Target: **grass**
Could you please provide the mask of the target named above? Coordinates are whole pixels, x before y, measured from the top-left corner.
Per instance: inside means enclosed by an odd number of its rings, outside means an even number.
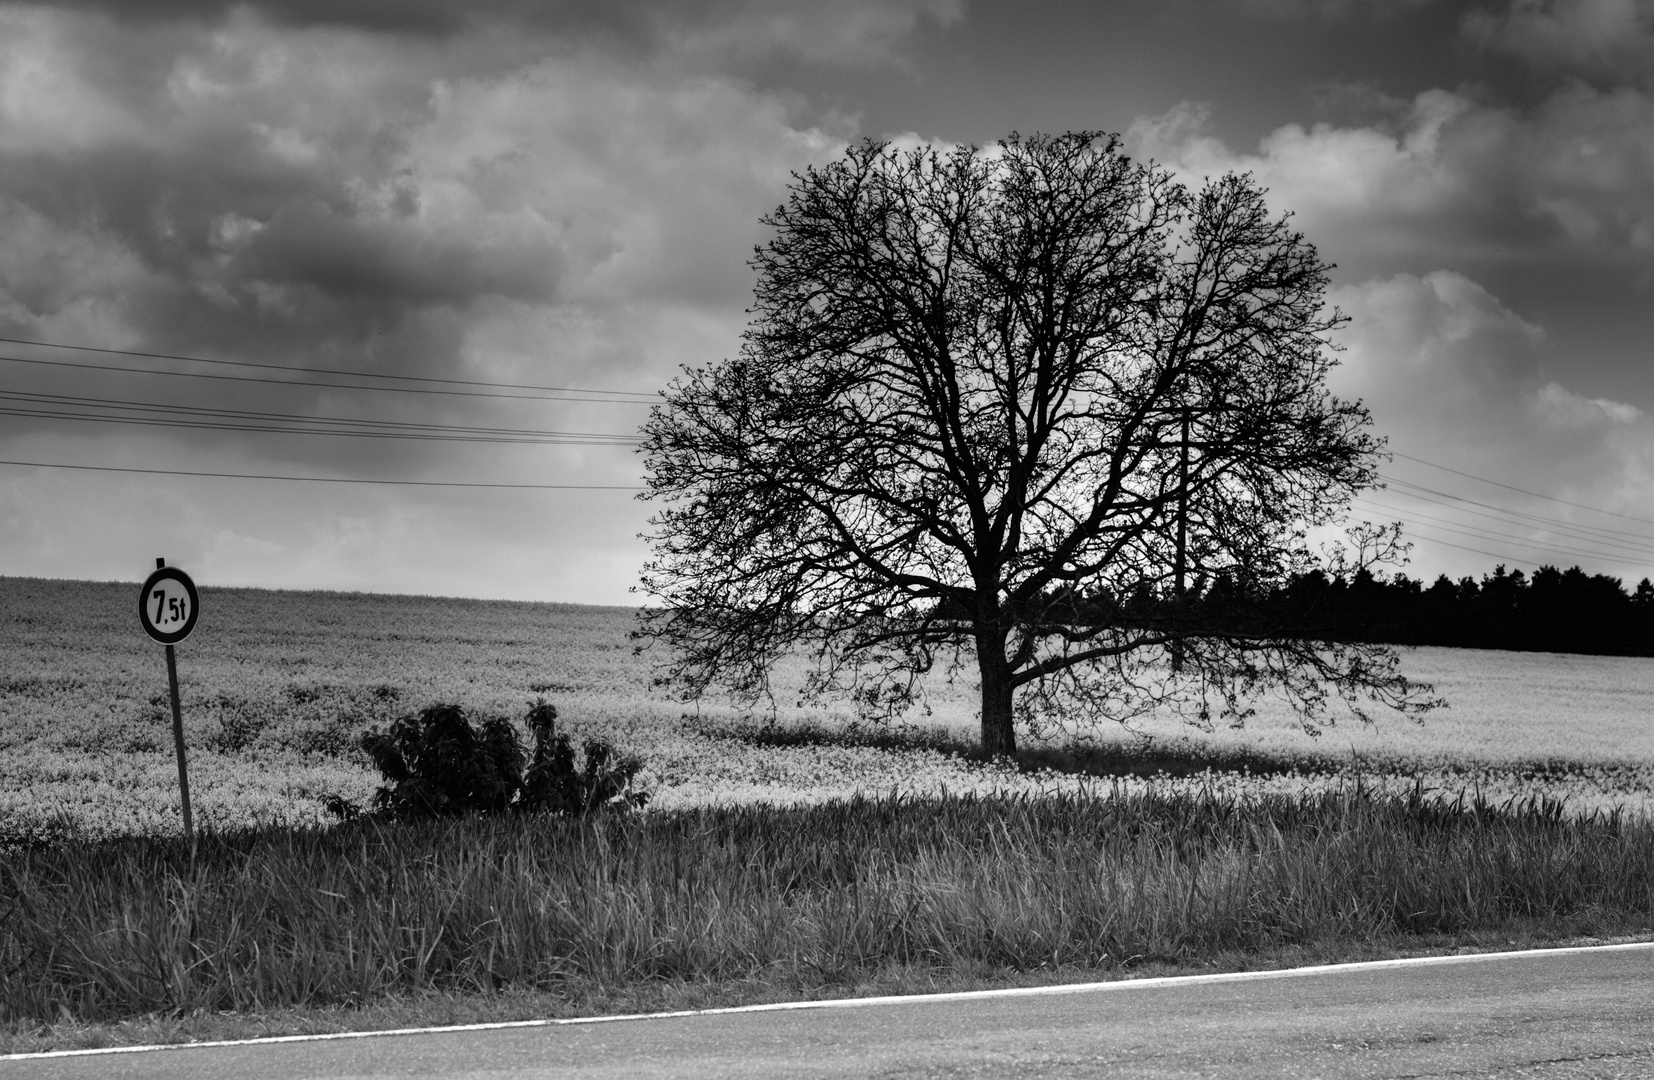
[[[193,851],[179,839],[139,839],[24,851],[0,864],[0,1000],[14,1043],[49,1021],[130,1022],[140,1017],[338,1007],[429,995],[544,995],[577,1012],[596,1003],[715,985],[811,996],[889,980],[946,984],[986,972],[1128,972],[1148,964],[1190,967],[1242,955],[1443,938],[1531,936],[1535,924],[1602,936],[1646,928],[1654,915],[1654,822],[1617,815],[1569,816],[1544,799],[1504,805],[1372,794],[1361,789],[1294,797],[1164,794],[1109,790],[1054,797],[861,798],[793,808],[726,806],[576,820],[509,816],[397,827],[370,820],[331,830],[279,829],[203,838]]]

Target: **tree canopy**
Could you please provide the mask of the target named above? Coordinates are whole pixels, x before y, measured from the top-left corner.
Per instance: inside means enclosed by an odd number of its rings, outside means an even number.
[[[1262,616],[1245,602],[1325,562],[1307,547],[1307,530],[1339,520],[1354,492],[1373,483],[1381,449],[1362,405],[1332,397],[1325,384],[1341,314],[1324,306],[1327,267],[1247,175],[1224,175],[1191,192],[1158,167],[1129,160],[1114,137],[1085,132],[1010,138],[992,148],[906,149],[870,140],[794,178],[785,203],[763,219],[774,236],[755,251],[756,297],[739,355],[677,378],[643,428],[649,499],[657,502],[643,587],[657,598],[643,631],[673,647],[671,678],[690,697],[717,683],[749,697],[765,693],[774,662],[801,646],[816,658],[810,694],[848,693],[867,709],[900,709],[937,662],[973,662],[980,682],[983,749],[1012,752],[1017,720],[1030,724],[1122,717],[1169,698],[1200,719],[1244,713],[1244,696],[1269,685],[1287,693],[1313,728],[1332,694],[1417,710],[1425,704],[1381,646],[1343,643]],[[1356,559],[1384,554],[1394,534],[1367,532]]]

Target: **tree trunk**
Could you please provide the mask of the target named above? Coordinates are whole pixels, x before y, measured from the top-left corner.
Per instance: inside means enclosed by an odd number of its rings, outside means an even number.
[[[1016,748],[1012,713],[1013,692],[1010,667],[1005,661],[1003,639],[990,633],[978,636],[977,649],[981,689],[981,741],[983,752],[993,757],[1014,755]]]

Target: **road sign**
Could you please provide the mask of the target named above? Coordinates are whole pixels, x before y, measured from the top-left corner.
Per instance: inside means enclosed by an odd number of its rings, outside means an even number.
[[[180,789],[182,818],[185,835],[193,841],[193,825],[174,645],[188,636],[195,626],[199,611],[199,597],[193,581],[182,569],[166,566],[164,558],[156,558],[157,568],[146,580],[140,590],[139,605],[140,621],[146,633],[153,639],[165,645],[165,651]]]
[[[184,640],[195,627],[199,611],[199,597],[194,583],[184,571],[175,567],[162,567],[155,570],[144,583],[140,592],[139,605],[140,620],[146,633],[157,642],[171,646]]]

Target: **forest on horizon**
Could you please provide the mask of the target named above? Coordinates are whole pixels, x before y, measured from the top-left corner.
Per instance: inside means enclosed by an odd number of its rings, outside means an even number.
[[[1618,577],[1587,573],[1576,565],[1565,570],[1546,564],[1530,575],[1498,565],[1479,581],[1467,575],[1455,581],[1444,574],[1428,585],[1403,573],[1380,579],[1364,569],[1347,580],[1313,572],[1299,577],[1264,602],[1267,609],[1317,615],[1311,621],[1332,631],[1328,636],[1336,640],[1490,649],[1640,656],[1654,656],[1654,583],[1646,576],[1630,591]]]

